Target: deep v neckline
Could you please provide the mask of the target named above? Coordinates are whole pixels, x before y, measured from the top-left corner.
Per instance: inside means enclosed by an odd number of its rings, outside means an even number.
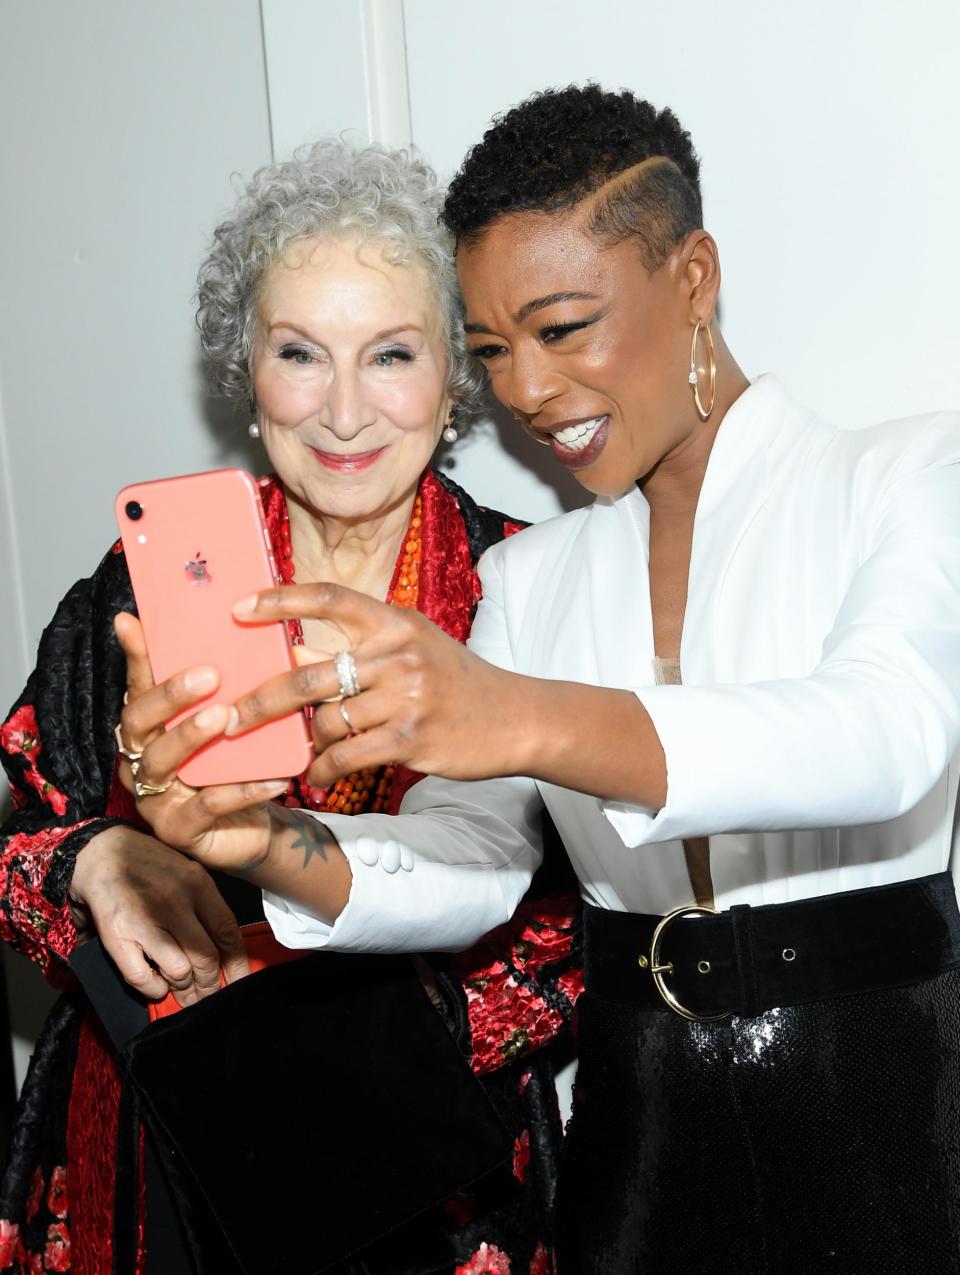
[[[715,895],[711,870],[709,837],[685,838],[682,843],[688,875],[696,904],[711,908],[715,907]],[[655,683],[660,686],[682,685],[681,664],[679,659],[662,658],[654,655],[652,661]]]

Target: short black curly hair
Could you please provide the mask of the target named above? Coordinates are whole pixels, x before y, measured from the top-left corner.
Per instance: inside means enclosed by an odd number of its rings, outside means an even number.
[[[700,164],[689,135],[669,108],[660,110],[627,91],[609,92],[594,83],[538,92],[496,119],[479,144],[472,148],[450,186],[441,217],[460,243],[476,242],[493,222],[506,214],[528,211],[556,212],[572,208],[590,196],[595,196],[588,223],[591,231],[606,242],[617,243],[631,235],[637,236],[647,269],[656,270],[685,235],[703,224],[699,178]]]

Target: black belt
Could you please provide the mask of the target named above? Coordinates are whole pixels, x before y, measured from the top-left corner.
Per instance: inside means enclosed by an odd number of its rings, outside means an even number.
[[[960,914],[951,875],[945,872],[909,881],[773,905],[737,905],[724,912],[690,906],[663,917],[584,907],[585,982],[587,991],[603,997],[674,1011],[697,1021],[736,1015],[753,1017],[769,1009],[913,984],[960,966]]]

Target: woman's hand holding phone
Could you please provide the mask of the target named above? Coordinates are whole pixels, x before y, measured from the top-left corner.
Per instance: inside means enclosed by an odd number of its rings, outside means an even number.
[[[271,800],[285,790],[288,781],[249,782],[193,789],[176,776],[185,759],[236,720],[236,709],[214,703],[166,730],[163,724],[207,696],[216,686],[216,670],[200,667],[187,670],[155,686],[140,624],[132,615],[122,614],[116,620],[117,637],[127,658],[128,694],[119,729],[124,750],[137,755],[135,775],[130,760],[123,757],[119,775],[125,787],[136,795],[138,811],[161,841],[208,867],[244,877],[257,885],[303,903],[331,921],[337,917],[348,899],[352,877],[348,861],[324,825],[305,810],[284,808]]]
[[[177,778],[177,771],[198,748],[222,735],[236,713],[228,705],[210,704],[166,730],[165,723],[211,694],[218,682],[216,669],[202,666],[186,670],[155,686],[141,626],[135,616],[123,613],[116,618],[115,632],[127,659],[127,702],[121,715],[120,736],[127,752],[140,754],[135,775],[130,761],[123,759],[120,768],[121,783],[135,796],[137,783],[154,791],[137,797],[137,809],[159,840],[208,866],[239,874],[254,870],[264,861],[270,849],[271,823],[265,804],[287,788],[286,779],[223,785],[194,790]]]
[[[334,662],[300,648],[298,669],[276,677],[235,702],[236,718],[227,729],[228,734],[241,734],[310,704],[314,706],[311,725],[316,758],[308,772],[310,783],[323,788],[347,773],[396,761],[422,773],[469,780],[530,773],[538,755],[536,706],[528,701],[541,684],[490,664],[453,639],[419,612],[383,603],[341,585],[319,584],[279,586],[241,601],[233,610],[237,621],[255,625],[296,617],[325,619],[343,633],[357,671],[358,692],[340,701],[342,687]]]

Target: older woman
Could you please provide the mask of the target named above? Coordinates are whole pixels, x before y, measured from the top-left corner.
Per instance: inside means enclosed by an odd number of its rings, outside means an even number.
[[[342,582],[370,597],[425,615],[458,643],[466,638],[480,592],[475,566],[480,553],[520,525],[479,506],[428,464],[442,433],[449,443],[476,402],[478,377],[464,350],[450,236],[436,223],[441,199],[431,170],[414,158],[330,141],[256,175],[232,216],[220,226],[200,274],[198,319],[204,348],[221,390],[256,407],[251,433],[261,437],[275,475],[261,481],[264,510],[283,582]],[[116,545],[91,578],[72,588],[42,639],[37,668],[1,732],[17,809],[4,833],[3,937],[36,960],[52,980],[72,990],[56,1009],[33,1060],[0,1206],[0,1270],[16,1261],[95,1275],[122,1261],[131,1238],[113,1235],[120,1082],[114,1053],[66,966],[82,940],[96,934],[129,985],[148,998],[172,997],[202,1020],[222,970],[231,984],[247,973],[246,954],[237,922],[262,918],[259,891],[237,892],[148,834],[117,778],[115,732],[128,679],[112,627],[135,649],[137,632],[124,556]],[[396,1176],[391,1189],[417,1224],[396,1230],[362,1258],[364,1271],[480,1270],[486,1261],[545,1271],[548,1258],[547,1218],[559,1129],[548,1064],[516,1061],[558,1032],[577,994],[570,898],[543,903],[471,955],[420,962],[422,978],[510,1130],[513,1168],[441,1207]],[[317,787],[304,775],[283,786],[282,808],[328,812],[393,811],[419,775],[388,760]],[[421,1094],[416,1075],[390,1077],[390,1052],[345,1064],[343,1083],[357,1086],[356,1122],[364,1123],[364,1086],[396,1084],[404,1102],[441,1103],[443,1095]],[[383,1008],[397,975],[337,970],[347,999],[345,1035]],[[343,1180],[370,1241],[384,1232],[383,1207],[367,1195],[374,1166],[366,1151],[367,1172],[340,1157],[325,1171]],[[342,644],[342,635],[312,616],[293,625],[295,641],[329,652]],[[242,1169],[298,1188],[293,1163],[277,1145],[268,1160]],[[283,1235],[302,1227],[268,1216],[259,1222],[273,1262],[285,1261]],[[416,1060],[439,1017],[421,1020],[414,996],[406,1057]],[[208,1082],[212,1060],[184,1054],[173,1063],[186,1091],[191,1070]],[[444,1146],[414,1138],[409,1154],[419,1162],[444,1161]],[[214,669],[168,687],[174,700],[215,681]],[[239,1154],[228,1144],[216,1148],[222,1178]],[[312,1190],[324,1192],[324,1176],[311,1160]],[[130,686],[131,712],[151,701]],[[130,1263],[142,1268],[143,1244],[131,1247]],[[313,1260],[325,1254],[320,1238],[311,1242]],[[177,1259],[156,1253],[165,1274]],[[290,1022],[293,1056],[302,1046]],[[231,1257],[212,1263],[226,1275]]]
[[[344,686],[331,665],[318,664],[309,692],[314,700],[345,692],[357,735],[347,738],[334,703],[314,715],[315,782],[389,755],[439,775],[410,794],[399,820],[298,816],[293,831],[260,807],[241,846],[215,817],[243,796],[148,798],[142,810],[199,861],[230,866],[271,892],[270,917],[284,941],[342,949],[469,940],[512,908],[539,853],[521,832],[542,800],[566,839],[586,897],[586,991],[580,1019],[580,1069],[561,1198],[561,1272],[588,1273],[960,1271],[960,918],[948,866],[955,834],[960,733],[960,417],[946,412],[860,431],[836,430],[795,402],[773,376],[748,381],[718,329],[719,249],[703,227],[696,153],[673,113],[593,86],[539,94],[508,113],[472,152],[451,189],[444,216],[456,235],[469,338],[500,400],[599,499],[492,549],[481,567],[485,595],[466,654],[437,632],[341,589],[288,590],[245,601],[237,613],[257,621],[308,612],[339,624],[349,637],[355,673]],[[206,732],[238,731],[302,702],[304,692],[289,675],[206,724]],[[150,781],[160,784],[206,733],[195,723],[144,752]],[[301,870],[289,842],[309,827],[321,851]],[[374,866],[388,839],[410,870],[389,877]]]

